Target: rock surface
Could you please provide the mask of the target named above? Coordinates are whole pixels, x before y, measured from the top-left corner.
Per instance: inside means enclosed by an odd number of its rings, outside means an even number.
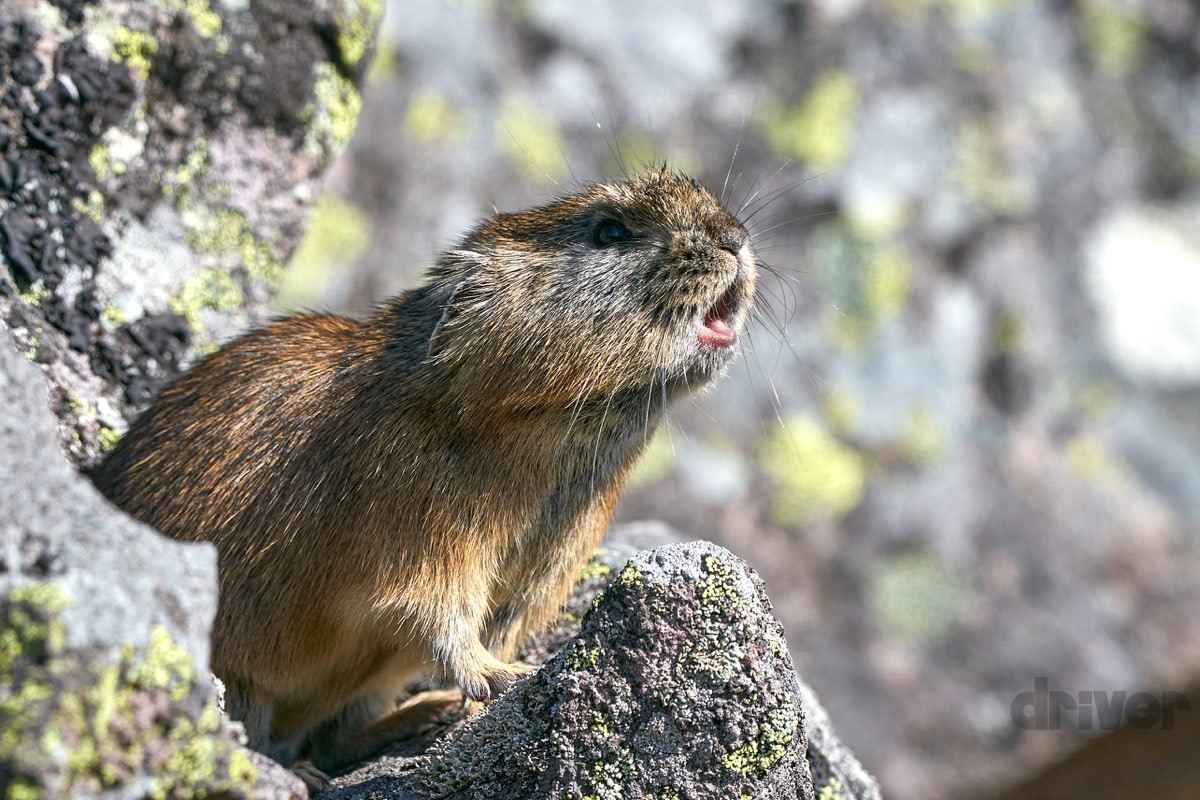
[[[115,509],[69,464],[57,444],[43,377],[15,349],[7,334],[0,332],[0,579],[0,796],[7,798],[177,798],[209,796],[279,798],[299,797],[302,788],[287,771],[244,749],[218,716],[207,668],[209,631],[216,604],[216,557],[212,546],[173,542]]]
[[[381,11],[377,0],[259,0],[247,4],[204,0],[6,0],[0,12],[0,320],[49,377],[63,445],[77,463],[89,464],[111,445],[164,380],[253,320],[260,320],[313,201],[321,173],[350,137],[360,105],[358,86]]]
[[[637,525],[616,530],[584,570],[565,619],[523,655],[542,667],[476,716],[452,724],[428,750],[413,756],[424,745],[412,742],[343,777],[320,800],[366,800],[370,798],[657,798],[879,798],[874,782],[837,739],[815,697],[798,682],[786,644],[759,580],[741,560],[715,545],[699,542],[640,548],[667,539],[660,526]]]

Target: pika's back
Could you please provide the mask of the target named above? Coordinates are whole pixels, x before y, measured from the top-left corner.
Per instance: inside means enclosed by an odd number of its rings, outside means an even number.
[[[185,539],[204,538],[203,511],[221,504],[242,505],[224,494],[248,491],[254,475],[277,469],[283,461],[303,451],[304,442],[353,394],[357,364],[375,356],[364,324],[339,316],[307,315],[277,321],[251,332],[204,359],[167,386],[150,409],[140,416],[91,476],[103,492],[119,505],[141,511],[137,515],[169,535]]]

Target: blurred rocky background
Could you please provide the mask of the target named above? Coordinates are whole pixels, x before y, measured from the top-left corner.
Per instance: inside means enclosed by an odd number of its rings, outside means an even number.
[[[659,518],[741,554],[763,575],[799,667],[888,797],[993,797],[1105,733],[1067,714],[1059,731],[1024,730],[1012,722],[1012,701],[1044,677],[1053,691],[1182,691],[1200,676],[1200,43],[1200,9],[1190,0],[822,0],[818,2],[707,0],[396,0],[387,9],[380,46],[367,75],[360,126],[320,198],[309,234],[285,272],[278,311],[311,307],[356,313],[412,283],[433,257],[483,215],[543,201],[582,180],[619,175],[660,159],[699,176],[746,219],[769,271],[745,358],[715,391],[681,411],[654,445],[622,507],[623,518]],[[1152,767],[1122,755],[1121,741],[1148,742],[1133,729],[1091,764]]]

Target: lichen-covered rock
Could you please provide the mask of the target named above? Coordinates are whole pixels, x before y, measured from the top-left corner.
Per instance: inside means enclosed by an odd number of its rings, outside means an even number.
[[[688,798],[878,798],[874,782],[839,743],[811,693],[798,682],[787,647],[758,578],[743,562],[717,546],[700,542],[637,550],[641,544],[665,538],[641,526],[621,531],[587,564],[564,621],[525,651],[526,659],[543,666],[480,714],[460,722],[422,754],[412,743],[342,778],[322,800],[373,798]]]
[[[50,379],[62,443],[77,462],[88,464],[116,442],[128,418],[144,407],[159,383],[263,314],[315,196],[317,179],[352,133],[360,103],[359,85],[381,11],[379,0],[258,0],[252,3],[224,3],[217,0],[7,0],[0,8],[0,320]]]
[[[7,334],[0,332],[0,599],[0,796],[10,800],[42,798],[190,798],[203,796],[285,798],[298,796],[302,788],[281,768],[240,747],[234,733],[219,719],[207,670],[208,634],[216,604],[215,551],[209,546],[172,542],[113,508],[69,464],[57,446],[44,383],[36,368],[19,356]]]

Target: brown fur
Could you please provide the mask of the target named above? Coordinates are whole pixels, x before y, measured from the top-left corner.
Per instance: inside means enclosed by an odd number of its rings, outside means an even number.
[[[523,672],[510,662],[520,640],[552,619],[608,522],[627,474],[671,398],[711,381],[731,355],[696,344],[700,320],[722,295],[732,299],[732,327],[742,326],[753,294],[755,267],[743,227],[698,183],[663,171],[626,183],[596,185],[540,209],[491,218],[439,260],[425,284],[392,300],[365,322],[324,315],[293,316],[242,336],[180,376],[137,421],[93,476],[102,490],[130,513],[178,539],[213,541],[219,553],[220,599],[213,635],[212,669],[226,682],[230,712],[245,721],[252,745],[286,761],[306,754],[327,767],[358,757],[405,728],[404,720],[386,718],[406,680],[431,671],[472,698],[488,700]],[[603,246],[593,238],[598,222],[612,218],[628,227],[630,239]]]

